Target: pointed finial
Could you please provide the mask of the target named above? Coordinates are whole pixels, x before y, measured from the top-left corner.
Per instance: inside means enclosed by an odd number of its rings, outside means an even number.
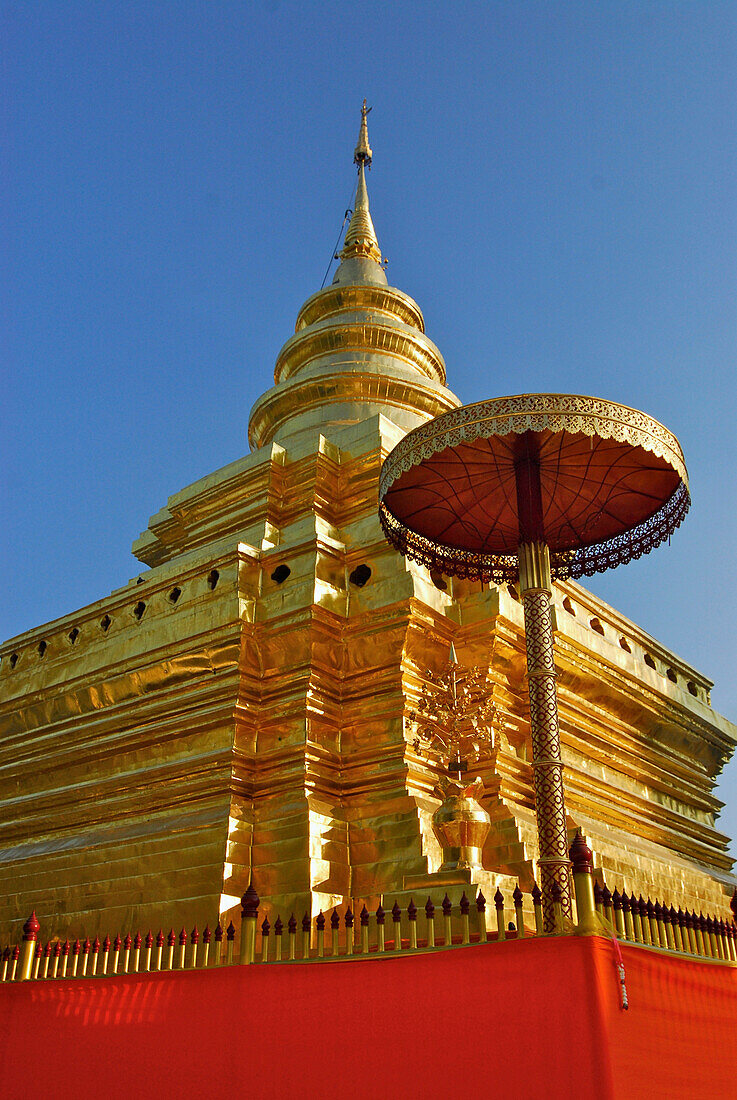
[[[372,163],[372,151],[370,147],[368,138],[367,117],[372,108],[366,106],[366,99],[364,98],[361,110],[361,121],[358,141],[354,153],[354,163],[360,167],[363,166],[370,168]]]
[[[365,178],[365,168],[372,164],[372,154],[368,141],[366,117],[369,111],[364,100],[360,133],[353,160],[358,166],[358,181],[353,214],[345,235],[344,246],[340,254],[341,261],[352,257],[373,259],[377,264],[381,263],[382,257],[369,209],[369,204]]]
[[[458,665],[459,663],[456,652],[455,647],[453,642],[451,642],[450,647],[449,655],[449,659],[450,663],[454,665]]]

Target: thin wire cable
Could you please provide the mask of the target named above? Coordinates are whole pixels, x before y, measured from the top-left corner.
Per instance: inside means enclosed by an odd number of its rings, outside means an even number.
[[[324,287],[332,265],[336,257],[337,249],[341,239],[346,223],[353,213],[353,209],[350,205],[345,211],[343,220],[327,267],[320,287],[321,291]],[[353,202],[357,187],[357,183],[351,194],[351,202]]]

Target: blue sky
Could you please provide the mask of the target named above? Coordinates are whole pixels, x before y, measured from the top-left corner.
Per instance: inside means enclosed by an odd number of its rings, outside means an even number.
[[[681,439],[691,476],[694,507],[669,547],[590,583],[594,590],[716,681],[712,702],[737,720],[735,553],[737,204],[734,120],[737,103],[737,8],[731,3],[342,3],[5,2],[6,167],[3,284],[2,567],[5,580],[0,635],[5,638],[97,599],[138,572],[129,545],[173,491],[244,453],[249,406],[270,383],[274,360],[304,299],[319,287],[354,183],[352,156],[361,99],[369,100],[374,166],[369,179],[372,212],[392,283],[414,296],[424,310],[428,333],[446,356],[449,384],[464,401],[525,391],[560,390],[605,396],[641,408],[665,422]],[[737,835],[737,764],[726,771],[721,797],[732,799],[723,827]]]

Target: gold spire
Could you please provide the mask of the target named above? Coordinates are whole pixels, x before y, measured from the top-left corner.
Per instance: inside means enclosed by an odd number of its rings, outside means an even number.
[[[369,203],[365,178],[365,168],[372,165],[372,153],[368,139],[367,116],[371,108],[367,108],[364,98],[362,109],[362,115],[358,141],[354,154],[354,163],[358,164],[358,180],[354,210],[345,238],[343,249],[339,256],[343,260],[353,257],[371,258],[377,263],[381,262],[382,257],[369,209]]]
[[[361,111],[362,115],[358,142],[354,152],[354,163],[360,166],[362,164],[370,168],[372,163],[372,151],[368,140],[367,117],[372,108],[367,108],[366,103],[366,99],[364,98]]]

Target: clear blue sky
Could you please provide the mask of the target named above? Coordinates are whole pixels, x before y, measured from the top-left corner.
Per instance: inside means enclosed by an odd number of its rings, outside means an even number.
[[[372,104],[370,202],[391,282],[416,297],[448,365],[449,385],[466,401],[522,391],[562,390],[610,397],[650,412],[680,436],[690,470],[694,505],[671,546],[591,583],[594,590],[716,681],[713,703],[737,719],[735,548],[737,544],[736,206],[737,8],[732,2],[373,3],[6,2],[4,6],[6,134],[2,471],[3,638],[85,605],[138,573],[129,545],[173,491],[244,453],[248,408],[270,382],[276,352],[291,332],[299,304],[320,285],[354,181],[352,154],[362,96]],[[737,764],[727,771],[722,796],[733,801],[723,826],[737,834]]]

